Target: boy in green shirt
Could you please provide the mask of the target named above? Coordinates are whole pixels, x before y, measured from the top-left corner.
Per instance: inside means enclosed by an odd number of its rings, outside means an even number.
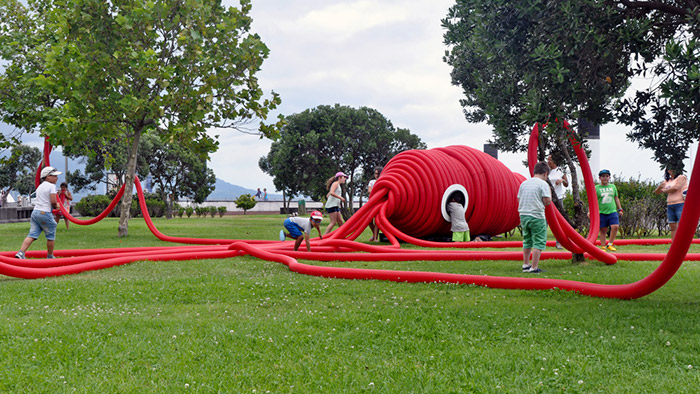
[[[604,169],[599,172],[600,184],[596,186],[600,216],[600,230],[599,237],[601,244],[601,249],[612,251],[617,251],[613,244],[619,227],[619,218],[623,213],[616,186],[610,183],[610,170]],[[609,245],[606,241],[606,237],[609,226],[610,228],[610,234]]]

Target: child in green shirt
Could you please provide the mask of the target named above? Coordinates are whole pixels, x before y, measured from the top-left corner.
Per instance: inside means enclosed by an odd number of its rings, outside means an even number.
[[[610,183],[610,170],[604,169],[599,172],[599,177],[601,184],[596,185],[596,193],[598,198],[598,202],[600,215],[600,230],[599,237],[601,244],[601,249],[606,249],[613,252],[617,250],[613,245],[619,226],[619,218],[624,212],[621,206],[617,189],[615,185]],[[605,241],[608,229],[610,227],[610,234],[609,243]]]

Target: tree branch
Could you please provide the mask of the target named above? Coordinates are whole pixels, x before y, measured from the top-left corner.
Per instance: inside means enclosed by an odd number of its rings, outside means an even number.
[[[620,0],[620,3],[630,8],[642,8],[650,10],[656,10],[676,15],[689,15],[691,12],[691,8],[683,8],[668,4],[660,2],[654,1],[640,1]]]

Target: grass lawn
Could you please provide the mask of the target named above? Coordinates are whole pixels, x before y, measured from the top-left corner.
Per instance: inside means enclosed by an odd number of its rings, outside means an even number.
[[[172,262],[139,262],[110,269],[48,279],[26,280],[0,276],[0,392],[35,393],[191,393],[461,393],[522,392],[627,393],[698,392],[700,388],[700,262],[686,262],[668,284],[649,296],[629,301],[593,298],[560,291],[517,291],[448,284],[423,284],[327,279],[290,273],[286,266],[245,256],[231,259]],[[211,218],[155,219],[156,225],[166,235],[217,238],[276,239],[283,216],[248,215]],[[117,239],[117,219],[110,218],[90,227],[58,225],[57,249],[168,246],[151,235],[141,218],[131,219],[128,238]],[[592,261],[580,266],[559,260],[542,262],[545,277],[605,283],[628,283],[645,277],[658,266],[659,262],[620,262],[612,266]],[[514,276],[522,276],[520,262],[504,261],[417,262],[361,262],[309,263],[340,266]],[[29,229],[28,223],[1,224],[0,251],[16,251]],[[620,246],[618,252],[668,250],[668,246],[647,247]],[[43,236],[29,250],[46,248]]]

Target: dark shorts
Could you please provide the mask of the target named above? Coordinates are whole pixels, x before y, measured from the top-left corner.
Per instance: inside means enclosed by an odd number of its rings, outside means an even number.
[[[612,212],[614,213],[606,214],[600,214],[600,228],[605,228],[609,227],[613,225],[619,225],[619,216],[617,212]]]
[[[284,221],[284,226],[285,228],[294,239],[298,238],[303,235],[303,230],[300,226],[293,222],[288,218]]]
[[[681,214],[683,209],[684,203],[679,203],[677,204],[667,205],[667,212],[668,222],[671,223],[678,223],[680,220]]]
[[[341,211],[340,210],[340,207],[336,207],[338,206],[334,207],[326,207],[326,210],[328,214]]]

